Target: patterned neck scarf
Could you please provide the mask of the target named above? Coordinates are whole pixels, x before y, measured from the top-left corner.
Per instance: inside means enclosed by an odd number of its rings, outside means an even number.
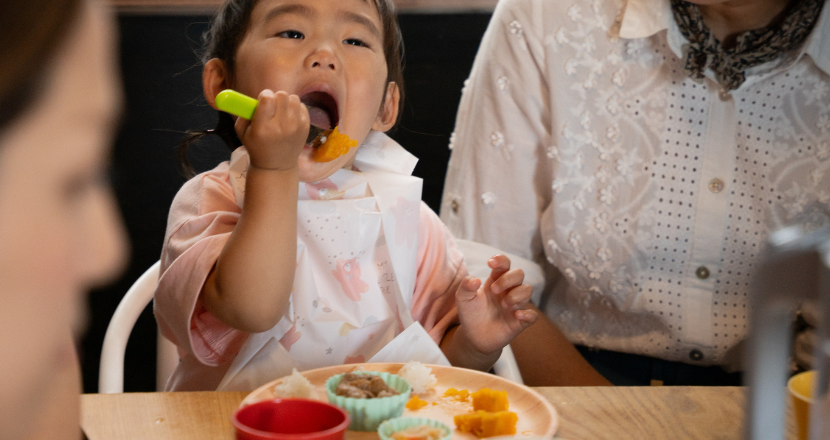
[[[780,55],[800,46],[810,33],[820,14],[824,0],[796,0],[784,10],[785,18],[777,24],[760,29],[743,32],[737,36],[736,46],[725,49],[705,24],[698,6],[684,0],[671,0],[672,11],[680,30],[689,42],[684,47],[684,70],[689,77],[699,79],[704,77],[703,72],[708,68],[712,68],[718,81],[725,90],[736,90],[745,80],[744,70],[773,60]]]

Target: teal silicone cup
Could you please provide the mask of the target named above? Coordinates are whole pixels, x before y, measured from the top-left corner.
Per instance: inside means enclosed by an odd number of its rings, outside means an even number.
[[[367,371],[356,371],[355,374],[368,374],[380,376],[388,386],[398,391],[400,394],[394,396],[378,398],[353,398],[336,395],[335,390],[344,374],[339,374],[329,378],[326,383],[326,390],[329,402],[345,410],[350,414],[351,422],[349,429],[355,431],[375,431],[381,423],[391,418],[399,417],[403,412],[405,405],[409,398],[411,387],[402,377],[390,373]]]
[[[411,427],[422,426],[426,425],[431,427],[440,429],[443,434],[440,440],[447,440],[451,438],[452,434],[452,430],[445,424],[436,420],[425,418],[403,417],[398,417],[386,421],[380,424],[378,428],[378,433],[381,440],[391,440],[393,434]]]

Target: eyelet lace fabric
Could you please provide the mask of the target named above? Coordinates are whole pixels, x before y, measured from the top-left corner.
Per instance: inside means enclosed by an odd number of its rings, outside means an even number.
[[[722,86],[709,75],[699,80],[687,76],[681,46],[686,40],[674,24],[668,6],[663,29],[642,38],[620,38],[621,20],[643,19],[657,0],[610,0],[501,0],[480,48],[460,103],[442,204],[442,218],[456,237],[482,242],[535,261],[547,268],[553,281],[539,304],[571,341],[590,346],[700,364],[727,364],[746,334],[751,281],[768,232],[802,218],[817,226],[830,224],[830,75],[816,60],[829,58],[830,44],[804,44],[783,63],[772,61],[747,70],[745,82],[726,96],[720,93]],[[830,13],[824,10],[815,29],[830,26]],[[690,359],[692,350],[703,354]]]

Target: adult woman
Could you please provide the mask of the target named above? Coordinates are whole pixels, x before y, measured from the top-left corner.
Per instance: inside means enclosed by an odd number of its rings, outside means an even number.
[[[653,382],[699,384],[737,383],[740,378],[723,371],[740,369],[738,353],[747,330],[747,297],[754,264],[768,232],[794,220],[827,224],[830,142],[830,13],[821,0],[683,0],[574,1],[508,0],[500,3],[483,41],[461,103],[443,201],[442,218],[457,237],[481,241],[535,261],[549,269],[549,294],[540,305],[567,337],[611,382],[628,384]],[[562,340],[551,322],[541,320],[511,345],[530,384],[557,380],[545,372],[558,355],[539,339]],[[528,213],[526,222],[504,221],[515,210]]]
[[[0,303],[0,434],[0,439],[80,438],[78,403],[80,379],[73,341],[84,325],[85,292],[91,285],[108,280],[124,261],[124,238],[106,179],[107,153],[120,103],[111,44],[113,31],[109,16],[97,5],[81,0],[28,1],[5,4],[0,19],[0,132]]]

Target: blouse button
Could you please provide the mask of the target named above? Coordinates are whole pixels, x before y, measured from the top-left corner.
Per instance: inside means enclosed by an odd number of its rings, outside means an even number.
[[[700,350],[696,349],[692,349],[689,354],[689,358],[694,361],[699,361],[703,359],[703,354]]]
[[[695,272],[696,276],[700,279],[706,279],[709,277],[710,273],[709,269],[705,266],[701,266],[697,268]]]
[[[455,198],[451,203],[451,208],[453,212],[457,214],[458,213],[459,205],[458,201]]]
[[[711,192],[715,193],[719,193],[723,190],[725,186],[724,182],[721,179],[715,178],[709,182],[708,186]]]
[[[730,91],[724,88],[719,89],[719,97],[722,101],[726,101],[730,99],[731,97]]]

